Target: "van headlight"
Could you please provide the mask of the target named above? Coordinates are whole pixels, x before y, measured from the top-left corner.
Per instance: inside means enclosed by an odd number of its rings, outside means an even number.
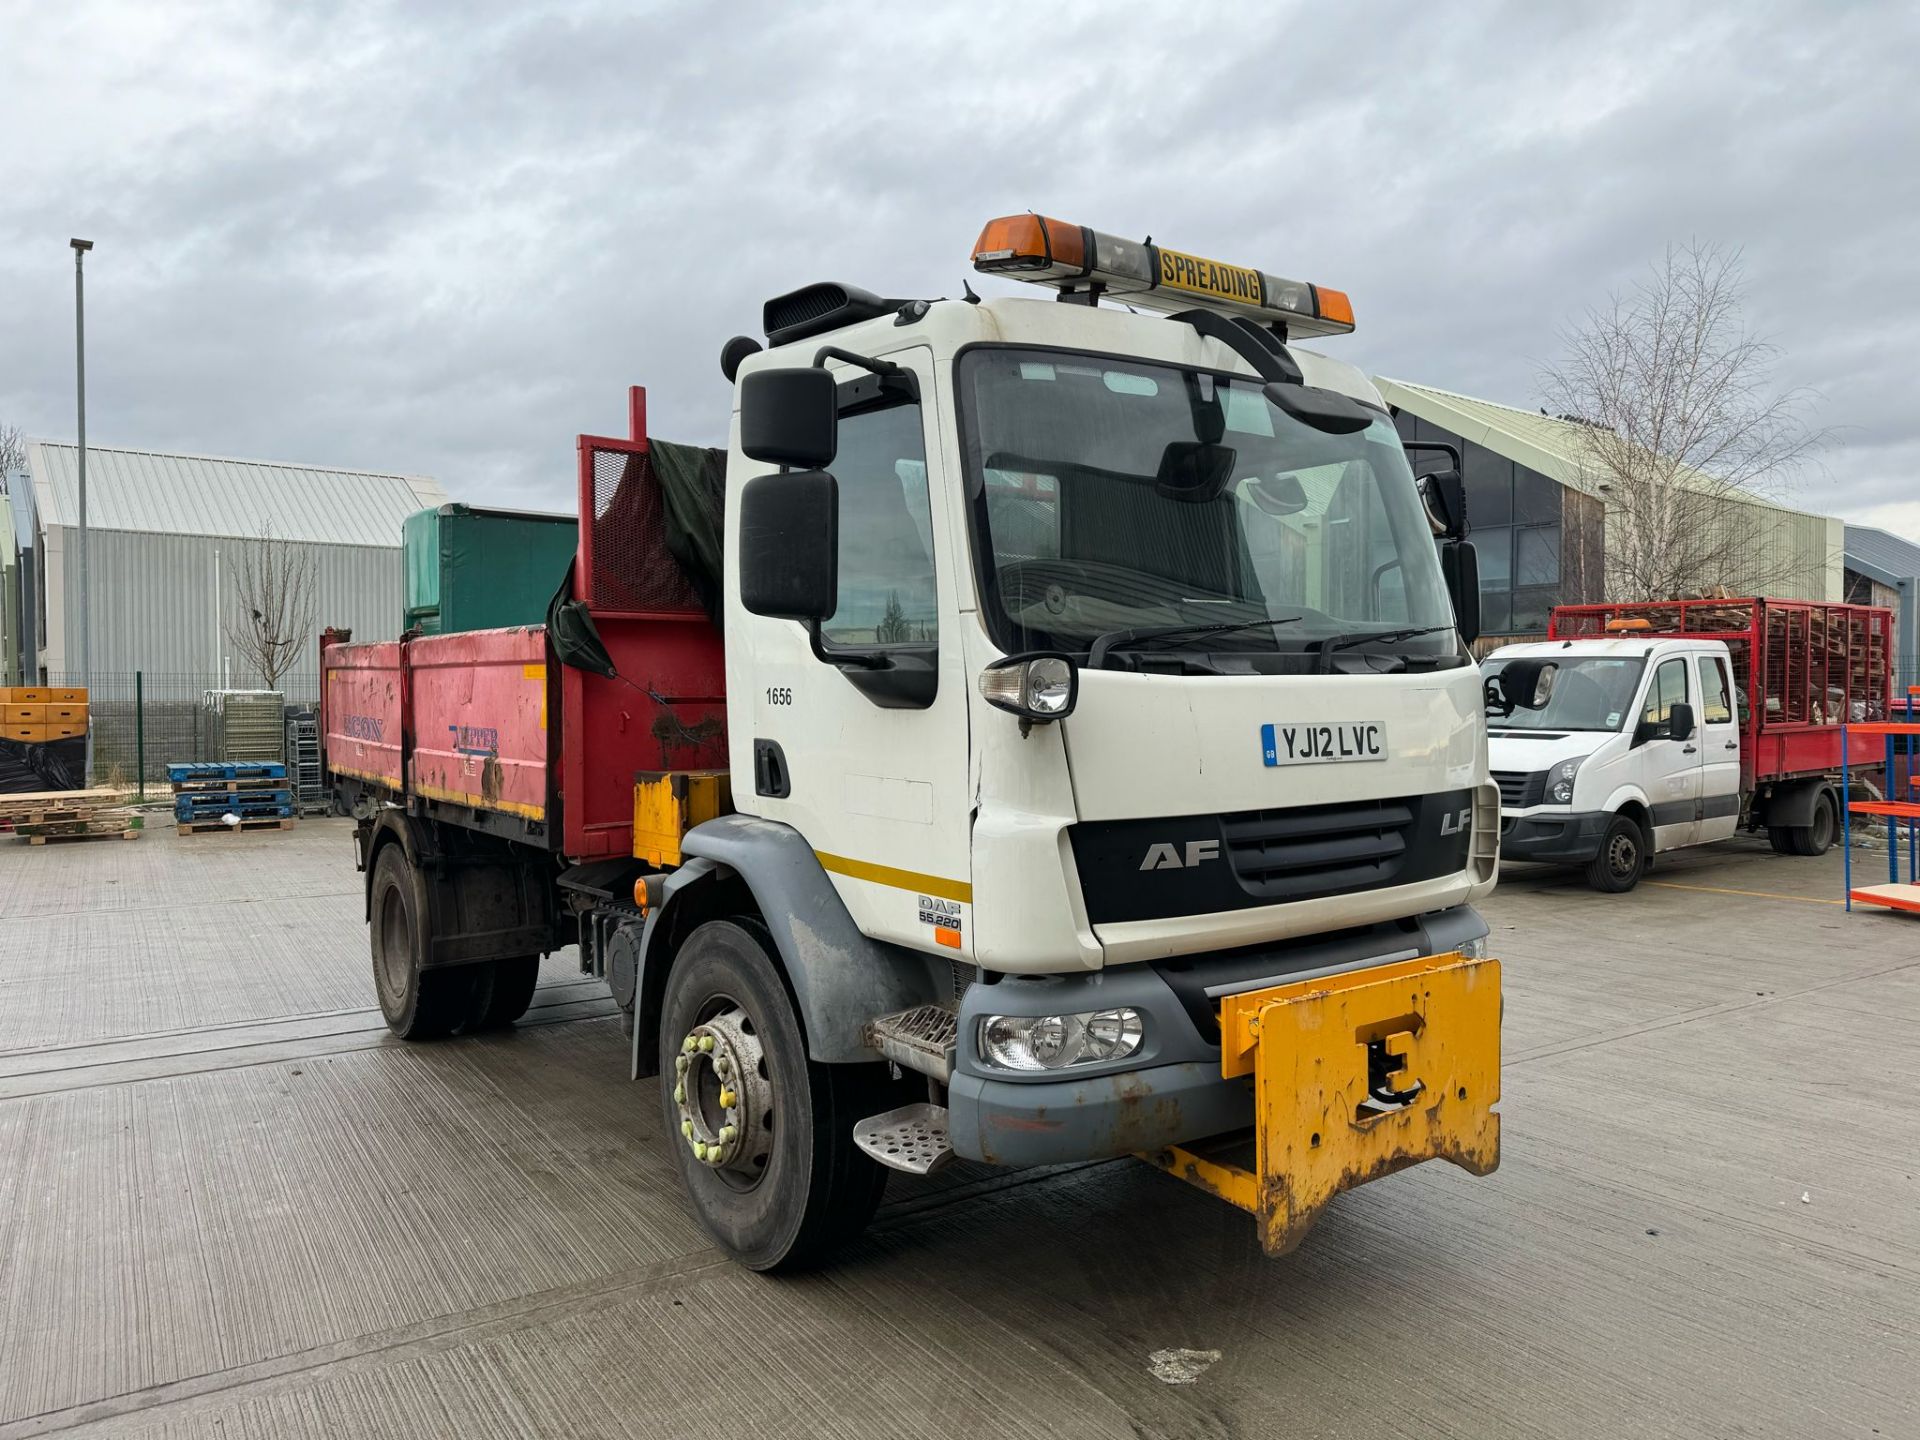
[[[1077,700],[1077,666],[1071,656],[1050,652],[1033,652],[1004,658],[988,666],[979,676],[979,690],[988,703],[1017,715],[1029,723],[1044,723],[1070,716]]]
[[[1561,762],[1549,771],[1545,794],[1546,800],[1551,803],[1570,805],[1574,794],[1574,780],[1582,760],[1577,758]]]
[[[1144,1017],[1137,1009],[1123,1007],[1091,1012],[1037,1016],[986,1015],[979,1022],[979,1050],[984,1060],[1000,1068],[1023,1071],[1056,1070],[1126,1058],[1139,1050],[1144,1040]]]

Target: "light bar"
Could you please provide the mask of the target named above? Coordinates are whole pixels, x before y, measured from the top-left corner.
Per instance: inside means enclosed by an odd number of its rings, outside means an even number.
[[[1348,334],[1355,328],[1352,306],[1346,293],[1141,242],[1136,242],[1030,213],[992,219],[983,230],[973,253],[973,266],[981,272],[1027,281],[1066,292],[1085,292],[1125,299],[1127,303],[1172,312],[1199,307],[1284,325],[1290,335]]]

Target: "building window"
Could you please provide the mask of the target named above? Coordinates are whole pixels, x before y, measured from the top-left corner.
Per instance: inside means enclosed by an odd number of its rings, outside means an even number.
[[[1556,524],[1519,529],[1516,533],[1517,543],[1512,575],[1515,586],[1557,585],[1560,578],[1560,527]]]

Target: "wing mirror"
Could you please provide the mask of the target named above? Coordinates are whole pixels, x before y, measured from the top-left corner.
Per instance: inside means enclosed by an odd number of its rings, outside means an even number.
[[[831,617],[837,607],[837,483],[832,475],[816,469],[762,475],[747,482],[740,494],[739,580],[743,606],[751,613],[779,618],[815,622]],[[818,375],[823,371],[785,372]]]
[[[1515,709],[1542,710],[1551,700],[1558,667],[1553,661],[1535,659],[1515,659],[1507,662],[1499,672],[1484,683],[1487,714],[1498,716],[1511,715]]]
[[[1423,475],[1416,482],[1430,528],[1436,536],[1456,540],[1464,539],[1468,532],[1463,478],[1456,468]]]
[[[1314,429],[1331,434],[1351,434],[1364,430],[1377,418],[1383,418],[1379,413],[1355,400],[1327,389],[1284,381],[1275,381],[1264,386],[1264,396],[1289,416]]]
[[[821,367],[764,369],[749,374],[740,384],[740,444],[748,458],[764,463],[818,471],[831,464],[837,452],[838,391],[833,375]]]
[[[1696,722],[1693,707],[1686,702],[1675,702],[1671,708],[1666,733],[1668,738],[1677,741],[1689,740],[1695,734]]]

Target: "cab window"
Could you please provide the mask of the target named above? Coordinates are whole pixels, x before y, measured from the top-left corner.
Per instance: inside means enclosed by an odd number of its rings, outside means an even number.
[[[1661,662],[1648,689],[1646,703],[1641,717],[1643,722],[1662,726],[1669,720],[1673,704],[1687,701],[1686,676],[1686,663],[1684,659],[1676,658]]]
[[[839,550],[837,607],[820,628],[827,642],[862,649],[891,645],[930,645],[937,641],[937,593],[933,561],[932,530],[921,411],[917,404],[905,403],[841,414],[838,447],[832,470],[838,484]]]
[[[1725,662],[1717,656],[1700,656],[1698,663],[1702,710],[1702,723],[1709,724],[1731,723],[1733,717],[1730,699],[1730,691]]]

